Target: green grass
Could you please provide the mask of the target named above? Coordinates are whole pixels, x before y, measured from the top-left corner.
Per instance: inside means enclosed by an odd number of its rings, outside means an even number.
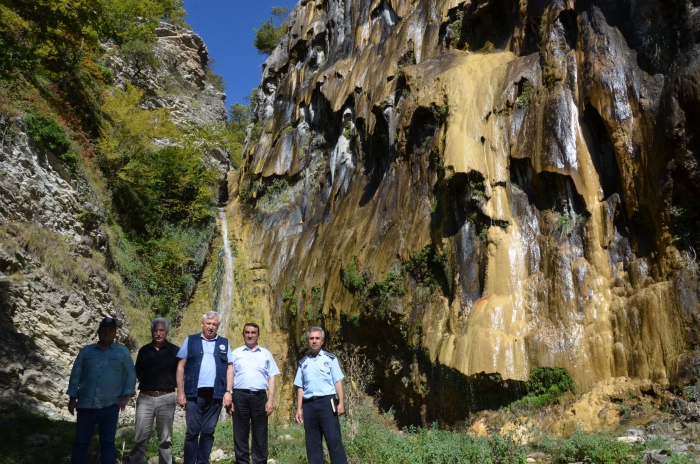
[[[16,408],[11,408],[0,411],[0,452],[0,464],[37,464],[60,463],[66,456],[70,456],[75,433],[75,423],[65,420],[53,420],[41,414],[30,414]],[[40,445],[30,445],[26,438],[34,435],[44,435],[49,438]],[[92,452],[97,449],[96,443],[92,443],[90,448]]]
[[[614,435],[603,433],[599,434],[576,431],[568,439],[545,433],[533,431],[533,440],[527,445],[522,445],[514,435],[493,433],[486,437],[477,437],[461,431],[441,430],[434,425],[427,429],[409,427],[399,431],[394,425],[391,414],[378,412],[371,399],[365,396],[366,401],[355,401],[347,407],[352,407],[359,424],[351,433],[349,417],[345,416],[340,419],[344,445],[350,464],[524,464],[526,455],[534,450],[550,455],[553,464],[576,462],[591,464],[629,464],[641,462],[645,449],[668,449],[660,438],[647,444],[629,444],[617,441]],[[16,409],[0,411],[0,464],[38,464],[63,462],[64,458],[70,455],[76,424],[65,420],[52,420],[40,414],[29,414]],[[307,462],[303,426],[282,418],[283,413],[281,409],[271,417],[269,428],[269,457],[283,464],[302,464]],[[221,449],[225,454],[233,456],[234,450],[232,420],[228,418],[217,425],[213,450]],[[118,460],[128,455],[133,445],[133,430],[116,440]],[[181,457],[184,443],[184,425],[173,430],[173,455]],[[157,435],[154,429],[147,449],[146,460],[158,455]],[[32,435],[47,435],[47,442],[38,446],[28,446],[26,438]],[[670,453],[670,464],[682,464],[696,462],[684,455]],[[100,450],[96,434],[90,446],[91,453]],[[224,464],[233,463],[233,458],[217,461]]]

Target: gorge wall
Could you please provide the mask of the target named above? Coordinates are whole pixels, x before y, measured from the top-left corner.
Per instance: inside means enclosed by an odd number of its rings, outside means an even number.
[[[70,173],[53,152],[27,135],[25,118],[21,114],[10,122],[0,117],[0,127],[4,130],[0,155],[0,331],[3,341],[0,345],[0,403],[15,402],[36,411],[66,416],[68,398],[65,393],[72,364],[80,348],[97,340],[96,330],[100,320],[107,315],[119,320],[118,341],[133,349],[138,348],[132,329],[138,325],[140,331],[147,331],[151,315],[146,308],[133,309],[130,321],[124,311],[136,305],[110,263],[110,236],[103,226],[111,214],[105,192],[95,190],[96,184],[87,180],[91,172],[83,168]],[[226,119],[225,95],[206,81],[206,70],[209,59],[207,49],[200,37],[191,32],[162,22],[155,32],[158,37],[154,50],[162,66],[141,75],[139,85],[148,92],[143,109],[167,107],[174,123],[202,126]],[[123,88],[135,73],[118,55],[116,46],[107,44],[106,66],[114,73],[114,86]],[[218,169],[222,178],[228,169],[228,153],[220,149],[210,151],[205,163]]]
[[[500,404],[504,396],[514,395],[533,367],[565,367],[583,391],[610,377],[644,378],[665,386],[682,383],[699,354],[698,220],[700,81],[700,5],[694,0],[617,2],[602,0],[301,0],[291,13],[286,34],[266,62],[257,96],[256,123],[251,126],[240,172],[230,178],[230,202],[239,282],[254,283],[241,290],[248,316],[258,317],[289,353],[284,376],[291,382],[297,357],[304,351],[303,331],[313,324],[328,329],[327,346],[355,343],[375,366],[373,389],[380,392],[380,405],[393,407],[399,420],[413,423],[462,420],[472,410]]]

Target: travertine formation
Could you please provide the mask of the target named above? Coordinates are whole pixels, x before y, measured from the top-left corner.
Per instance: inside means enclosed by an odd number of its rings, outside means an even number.
[[[242,173],[232,181],[230,213],[250,220],[236,232],[238,256],[251,268],[266,269],[270,296],[256,299],[251,313],[263,314],[270,331],[289,335],[291,348],[303,350],[303,328],[320,323],[329,331],[329,343],[359,343],[375,365],[375,386],[405,421],[458,420],[468,410],[496,404],[488,374],[498,373],[506,382],[497,388],[512,389],[528,378],[531,367],[565,367],[583,391],[611,377],[632,377],[666,385],[688,379],[688,360],[697,356],[699,309],[695,248],[700,244],[697,210],[700,144],[696,118],[700,113],[700,7],[691,0],[622,2],[565,0],[301,0],[290,15],[287,34],[265,63]]]

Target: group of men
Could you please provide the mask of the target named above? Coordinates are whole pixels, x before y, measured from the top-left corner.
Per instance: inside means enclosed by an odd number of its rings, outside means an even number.
[[[258,345],[260,330],[256,323],[246,323],[243,329],[244,345],[232,351],[227,339],[217,335],[221,317],[216,311],[209,311],[202,318],[202,332],[188,336],[180,347],[168,341],[169,322],[159,317],[151,322],[152,341],[139,349],[135,365],[128,348],[116,343],[117,323],[113,318],[103,318],[98,329],[98,342],[81,349],[74,363],[67,392],[70,398],[68,408],[72,416],[77,409],[76,436],[71,458],[72,464],[83,464],[86,460],[89,446],[96,424],[99,432],[101,464],[114,464],[116,456],[115,438],[119,411],[123,411],[135,392],[136,379],[139,383],[139,394],[136,404],[135,441],[129,457],[132,464],[145,463],[146,448],[155,421],[158,438],[159,464],[172,464],[172,430],[176,405],[185,408],[186,426],[184,464],[208,464],[216,427],[223,407],[233,417],[236,464],[252,464],[268,463],[268,418],[274,410],[275,377],[280,373],[270,351]],[[297,388],[295,421],[304,425],[307,455],[310,464],[323,464],[322,438],[325,438],[332,464],[346,464],[347,460],[341,438],[338,416],[345,414],[344,404],[343,375],[336,357],[322,349],[325,332],[319,327],[311,327],[306,334],[310,353],[300,361],[294,383]],[[249,441],[252,429],[252,457]]]

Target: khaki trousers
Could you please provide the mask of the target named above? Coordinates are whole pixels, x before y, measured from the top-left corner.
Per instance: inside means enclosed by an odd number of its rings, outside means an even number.
[[[176,404],[176,394],[175,392],[156,397],[140,393],[137,400],[135,419],[136,420],[134,445],[130,454],[130,464],[143,464],[145,460],[146,450],[155,418],[159,447],[159,464],[172,464],[172,434],[174,415]]]

